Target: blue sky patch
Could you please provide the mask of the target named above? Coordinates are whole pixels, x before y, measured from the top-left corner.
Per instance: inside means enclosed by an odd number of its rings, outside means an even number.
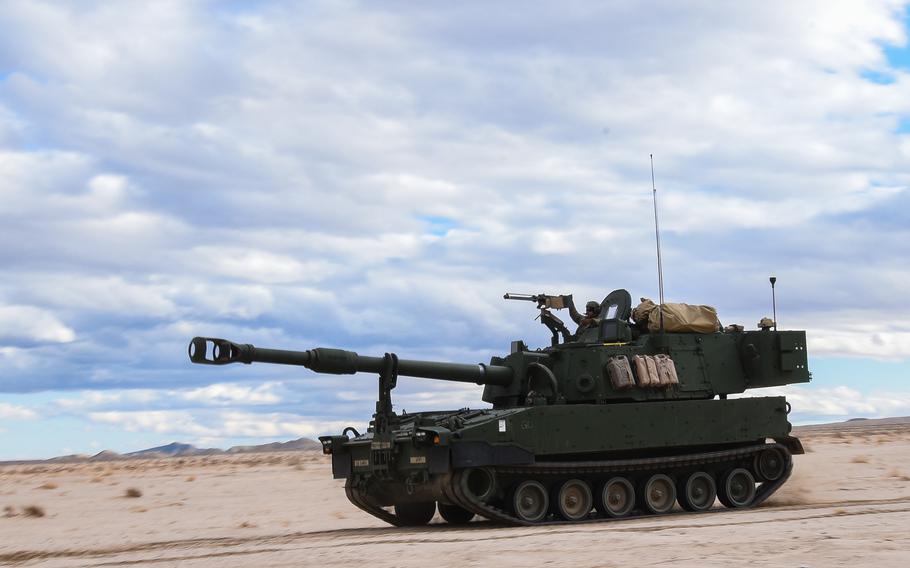
[[[903,46],[887,45],[884,48],[884,52],[890,66],[896,68],[900,68],[906,70],[910,70],[910,40],[907,40]],[[910,7],[906,7],[904,14],[904,25],[907,35],[910,35]]]
[[[860,74],[864,79],[877,84],[886,85],[893,84],[896,80],[894,76],[891,72],[886,72],[871,70],[863,70]]]
[[[447,217],[439,216],[422,216],[419,219],[428,225],[428,232],[435,236],[444,236],[453,229],[459,226],[456,220]]]

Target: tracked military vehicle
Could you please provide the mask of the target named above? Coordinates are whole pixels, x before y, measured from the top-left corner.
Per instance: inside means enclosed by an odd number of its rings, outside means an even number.
[[[448,523],[465,523],[478,516],[503,523],[524,525],[620,518],[631,515],[668,513],[677,506],[689,512],[711,509],[717,499],[728,508],[747,508],[761,503],[787,480],[793,467],[792,455],[804,453],[799,440],[790,435],[789,405],[783,397],[727,398],[750,389],[809,382],[805,331],[777,331],[770,322],[754,332],[735,325],[721,331],[718,321],[700,329],[666,325],[672,304],[630,321],[631,297],[626,290],[615,290],[600,305],[600,312],[573,334],[551,310],[567,307],[577,315],[570,296],[510,295],[506,298],[536,301],[542,323],[552,331],[551,346],[532,350],[521,341],[513,341],[510,353],[482,365],[400,359],[390,352],[379,358],[327,347],[298,351],[259,348],[222,339],[195,337],[188,346],[191,361],[200,364],[271,363],[303,366],[320,374],[378,373],[379,394],[375,413],[366,433],[349,426],[340,435],[320,437],[324,452],[331,455],[334,478],[345,479],[346,495],[355,506],[395,526],[427,524],[437,511]],[[395,413],[390,396],[399,375],[484,385],[482,398],[491,408]]]

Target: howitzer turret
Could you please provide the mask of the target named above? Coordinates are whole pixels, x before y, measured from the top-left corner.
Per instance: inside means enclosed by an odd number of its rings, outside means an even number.
[[[766,325],[752,332],[733,325],[722,331],[713,308],[670,303],[660,308],[659,327],[648,326],[646,301],[636,308],[635,322],[630,321],[631,297],[624,289],[607,295],[598,312],[579,319],[570,295],[506,295],[507,299],[534,300],[553,336],[550,347],[530,349],[521,341],[513,342],[511,352],[482,365],[401,359],[390,352],[379,358],[327,347],[295,351],[260,348],[223,339],[195,337],[188,346],[193,363],[215,365],[262,362],[302,366],[316,372],[333,374],[378,373],[379,396],[369,430],[362,434],[350,426],[339,436],[320,436],[325,453],[331,454],[334,477],[346,479],[346,495],[357,507],[394,525],[424,524],[438,511],[447,522],[466,522],[476,515],[508,523],[522,524],[620,517],[636,513],[668,513],[677,502],[686,511],[712,508],[716,497],[726,507],[749,507],[762,502],[789,477],[793,454],[803,453],[799,441],[790,435],[789,406],[783,397],[726,398],[749,389],[809,381],[804,331],[773,331]],[[483,400],[493,407],[395,414],[390,397],[399,375],[484,385]],[[569,308],[580,327],[573,333],[549,310]]]

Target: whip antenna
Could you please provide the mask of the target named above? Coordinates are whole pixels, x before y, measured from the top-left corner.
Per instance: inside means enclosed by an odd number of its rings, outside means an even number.
[[[657,252],[658,280],[659,280],[659,305],[658,305],[660,324],[660,332],[664,333],[664,323],[662,309],[664,302],[664,296],[662,270],[661,248],[660,244],[659,227],[655,180],[653,160],[653,154],[650,154],[651,171],[652,179],[652,191],[654,211],[656,244]]]
[[[775,290],[776,276],[771,276],[769,279],[771,285],[772,291],[772,303],[773,317],[774,331],[777,331],[776,303]]]

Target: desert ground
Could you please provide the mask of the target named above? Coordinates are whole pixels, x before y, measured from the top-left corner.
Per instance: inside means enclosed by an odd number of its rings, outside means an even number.
[[[570,566],[574,567],[685,566],[909,566],[910,558],[910,419],[886,419],[797,428],[808,453],[797,458],[793,477],[769,502],[754,510],[730,511],[719,507],[705,513],[646,517],[598,523],[518,528],[477,521],[463,527],[450,527],[436,518],[430,526],[417,529],[393,528],[355,508],[345,498],[341,481],[332,480],[329,462],[317,452],[271,453],[66,464],[7,465],[0,468],[0,565],[31,566],[118,566],[139,565],[200,567],[269,566]]]

